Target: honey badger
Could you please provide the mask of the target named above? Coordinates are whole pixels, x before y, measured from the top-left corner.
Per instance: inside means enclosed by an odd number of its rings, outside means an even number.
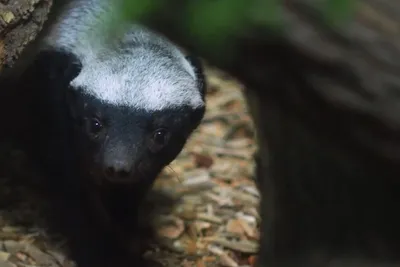
[[[23,72],[21,80],[34,94],[31,109],[35,119],[31,121],[34,128],[29,150],[49,176],[49,184],[57,188],[56,195],[74,215],[65,222],[67,228],[76,230],[72,238],[83,247],[74,251],[79,266],[122,266],[116,263],[117,256],[111,260],[101,258],[105,254],[110,255],[110,248],[105,243],[111,243],[119,253],[124,250],[110,240],[119,239],[125,235],[114,225],[132,227],[132,220],[126,220],[127,213],[134,213],[156,177],[181,151],[190,135],[200,124],[205,112],[205,84],[202,65],[196,57],[185,54],[166,38],[140,25],[127,23],[119,28],[119,34],[106,34],[100,30],[114,10],[113,0],[74,0],[66,4],[55,20],[48,23],[29,62]],[[99,228],[104,235],[101,241],[83,241],[85,236],[99,236],[88,232]],[[101,257],[95,262],[88,257],[90,253]],[[86,217],[80,221],[71,218],[75,216]]]

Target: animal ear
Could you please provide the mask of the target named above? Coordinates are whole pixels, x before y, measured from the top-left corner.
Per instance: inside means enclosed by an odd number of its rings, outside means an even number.
[[[195,72],[198,83],[199,89],[204,100],[206,88],[206,84],[203,65],[199,57],[192,55],[188,55],[184,58],[190,63],[193,68]]]
[[[36,54],[33,60],[24,71],[21,81],[23,87],[27,89],[32,94],[35,99],[35,105],[39,103],[46,110],[47,108],[52,109],[61,110],[68,107],[66,96],[70,82],[78,75],[81,70],[81,63],[76,56],[61,50],[49,50],[43,50]]]
[[[35,73],[37,78],[43,79],[47,82],[55,83],[61,85],[68,85],[70,81],[78,75],[82,68],[80,60],[74,55],[68,52],[61,50],[43,50],[37,54],[33,63],[30,69],[31,72]]]

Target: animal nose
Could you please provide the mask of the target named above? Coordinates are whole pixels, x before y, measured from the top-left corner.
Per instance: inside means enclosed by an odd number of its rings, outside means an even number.
[[[130,173],[131,169],[131,164],[127,161],[119,160],[115,160],[109,165],[105,166],[105,174],[108,178],[115,179],[123,179],[128,177]]]

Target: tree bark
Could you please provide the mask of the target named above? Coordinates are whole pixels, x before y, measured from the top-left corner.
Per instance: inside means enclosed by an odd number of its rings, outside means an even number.
[[[16,118],[29,119],[27,114],[22,114],[21,106],[15,107],[22,102],[23,96],[14,87],[9,84],[7,79],[3,77],[5,72],[10,71],[24,50],[37,36],[46,20],[52,4],[52,0],[0,0],[0,119],[2,123],[0,134],[1,139],[8,138],[13,136],[15,126],[24,124]],[[15,114],[21,112],[22,118]]]
[[[24,47],[34,39],[42,27],[43,24],[47,17],[51,4],[52,0],[1,0],[0,3],[0,71],[4,68],[11,67],[22,51]]]

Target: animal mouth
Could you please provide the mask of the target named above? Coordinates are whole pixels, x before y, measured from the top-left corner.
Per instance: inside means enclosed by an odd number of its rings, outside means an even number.
[[[90,171],[90,175],[95,182],[95,183],[100,184],[104,181],[106,181],[110,183],[119,184],[133,184],[139,182],[141,179],[141,177],[138,177],[132,174],[128,174],[128,173],[121,177],[108,175],[107,173],[96,170],[92,171]]]
[[[119,184],[131,184],[135,183],[139,181],[140,180],[136,178],[132,175],[129,175],[125,177],[120,178],[116,177],[110,177],[106,175],[104,175],[105,180],[107,180],[109,182]]]

